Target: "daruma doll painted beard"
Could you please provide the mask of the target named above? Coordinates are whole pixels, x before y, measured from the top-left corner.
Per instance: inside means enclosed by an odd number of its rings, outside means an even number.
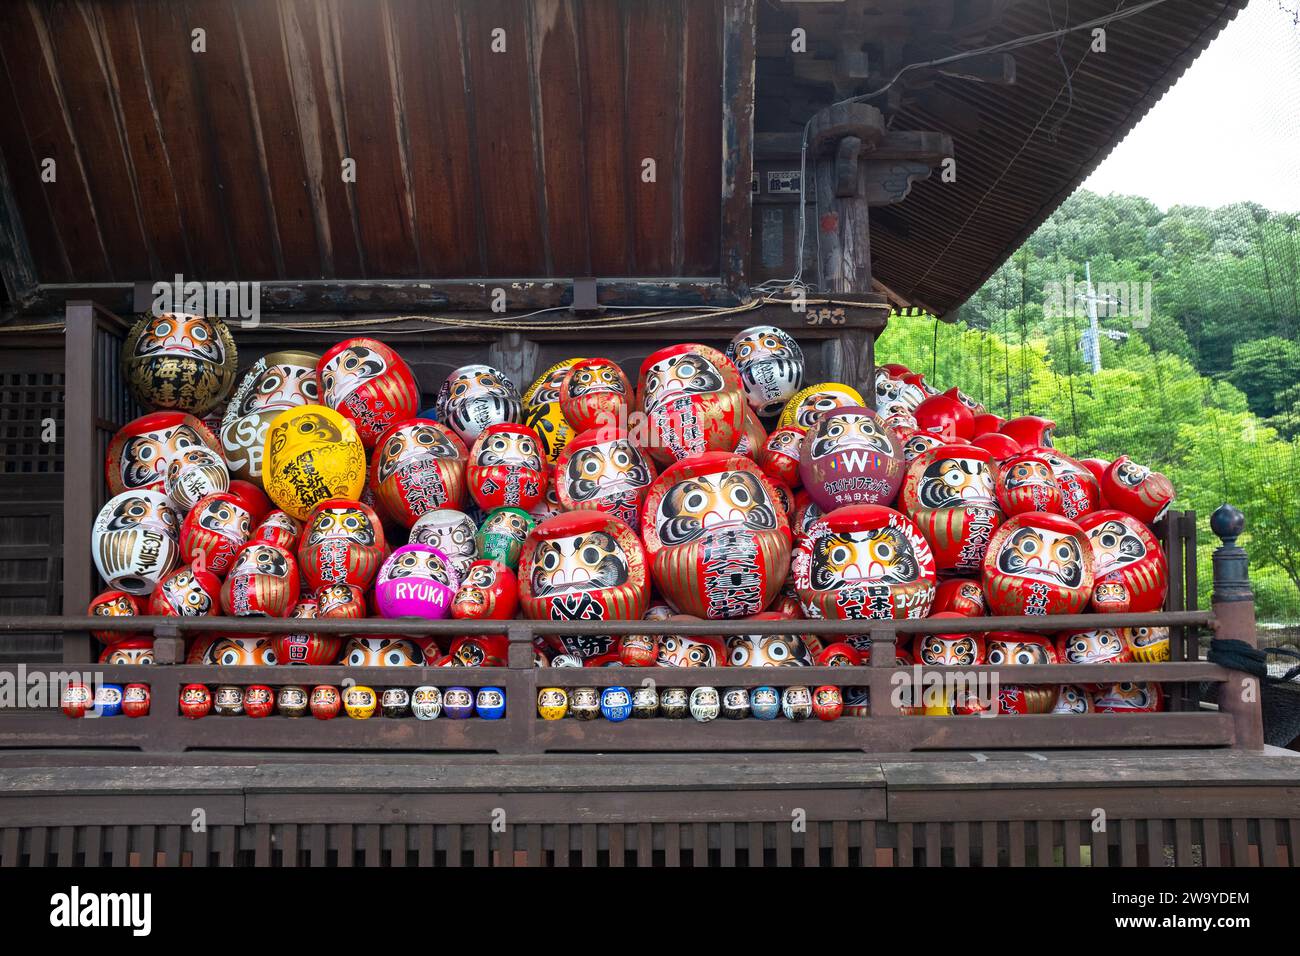
[[[633,398],[631,385],[621,368],[613,360],[602,358],[590,358],[574,364],[562,381],[559,399],[564,416],[577,434],[598,427],[616,427],[624,423]]]
[[[1092,610],[1101,613],[1151,612],[1161,609],[1165,601],[1168,585],[1168,562],[1163,550],[1152,532],[1136,518],[1115,509],[1091,512],[1079,522],[1093,549],[1095,585],[1091,601]]]
[[[115,434],[108,448],[105,467],[107,483],[111,493],[116,495],[128,490],[141,489],[164,491],[168,468],[172,460],[192,449],[205,448],[220,455],[219,445],[207,427],[197,417],[178,411],[164,411],[145,415],[130,422]]]
[[[1063,514],[1063,500],[1061,490],[1049,464],[1032,451],[1022,453],[1002,462],[998,475],[996,494],[997,500],[1003,512],[1008,516],[1034,512]]]
[[[669,467],[652,485],[643,512],[643,534],[657,589],[675,610],[711,620],[746,617],[763,611],[778,595],[790,565],[791,535],[787,519],[769,482],[752,460],[722,453],[710,453]]]
[[[224,614],[240,617],[288,617],[299,598],[299,570],[293,557],[289,552],[265,542],[255,541],[246,546],[237,556],[230,572],[221,587],[221,603]]]
[[[179,518],[166,496],[160,492],[142,489],[122,493],[108,500],[97,516],[92,529],[92,554],[98,572],[110,587],[136,595],[148,595],[179,561]]]
[[[926,617],[934,598],[936,575],[932,550],[914,523],[900,512],[879,505],[854,505],[837,509],[817,520],[800,540],[791,569],[804,612],[811,619],[891,619]]]
[[[88,616],[103,617],[137,617],[144,614],[144,606],[140,598],[119,590],[108,590],[93,598],[87,610]],[[127,639],[137,638],[142,635],[125,631],[91,631],[93,636],[106,645],[112,645]]]
[[[1147,524],[1152,524],[1164,515],[1175,495],[1174,487],[1167,477],[1134,462],[1126,456],[1121,456],[1112,462],[1103,475],[1102,488],[1106,500],[1111,507],[1125,512]]]
[[[1077,524],[1062,516],[1038,512],[1032,512],[1011,517],[995,532],[984,560],[984,589],[992,615],[1044,615],[1080,613],[1091,596],[1094,581],[1092,548],[1085,533]]]
[[[501,507],[515,507],[528,511],[538,505],[544,497],[546,486],[546,475],[540,439],[532,429],[513,423],[498,423],[486,427],[476,440],[470,454],[468,473],[471,494],[478,506],[487,512]]]
[[[515,385],[499,370],[487,365],[468,365],[459,368],[450,375],[441,388],[436,401],[437,418],[451,427],[467,445],[472,445],[482,431],[489,425],[506,422],[519,422],[522,414],[522,402]]]
[[[832,410],[821,416],[808,430],[801,445],[799,470],[804,488],[816,503],[828,511],[843,505],[864,504],[891,505],[903,481],[905,462],[897,439],[875,412],[867,408],[850,406]]]
[[[787,401],[800,389],[804,368],[804,356],[798,344],[788,333],[774,326],[754,326],[739,333],[729,342],[725,355],[736,365],[749,406],[756,415],[769,416],[779,414]]]
[[[257,360],[246,372],[226,409],[220,427],[221,450],[234,476],[261,485],[262,457],[267,431],[272,421],[282,412],[297,406],[320,403],[319,379],[316,370],[321,356],[307,352],[288,351],[273,353]]]
[[[376,445],[370,470],[370,486],[374,491],[381,510],[392,521],[409,528],[425,514],[443,508],[460,509],[465,499],[465,475],[468,453],[461,439],[444,425],[428,419],[415,418],[396,424],[383,434]]]
[[[659,464],[666,465],[711,451],[732,452],[743,435],[746,402],[735,367],[717,350],[698,344],[681,344],[658,350],[647,358],[641,368],[637,393],[639,410],[647,417],[650,440],[644,446]]]
[[[446,555],[439,550],[427,545],[409,544],[395,550],[382,566],[375,587],[375,602],[380,613],[384,618],[411,617],[439,619],[449,616],[459,580]]]
[[[366,449],[373,448],[381,435],[393,425],[416,416],[419,402],[419,390],[414,376],[407,364],[388,346],[374,339],[361,337],[341,341],[326,352],[317,366],[323,403],[352,421]]]
[[[179,568],[163,579],[153,593],[148,604],[148,614],[158,616],[217,616],[220,608],[221,583],[217,576],[188,565]]]
[[[940,574],[970,575],[979,573],[993,532],[1004,518],[995,498],[995,483],[991,455],[986,450],[970,445],[944,445],[921,454],[908,465],[900,496],[901,509],[914,521],[930,545]]]
[[[275,504],[295,519],[305,520],[317,504],[326,499],[341,497],[355,499],[361,494],[366,478],[366,463],[364,447],[353,423],[334,410],[319,405],[304,405],[281,413],[268,428],[263,458],[263,486]]]
[[[298,554],[304,577],[314,591],[328,584],[347,583],[355,585],[364,590],[370,586],[386,554],[386,543],[382,526],[374,512],[364,504],[346,499],[330,499],[319,504],[309,518],[300,543]]]
[[[144,406],[156,409],[174,409],[201,417],[225,399],[233,385],[238,363],[236,347],[228,328],[220,319],[182,313],[144,316],[132,327],[124,343],[121,355],[122,373],[133,396]]]
[[[559,500],[566,510],[597,510],[613,515],[635,531],[639,530],[642,505],[649,487],[656,477],[655,468],[622,428],[598,428],[584,431],[570,442],[561,453],[556,466],[555,479]]]
[[[545,520],[531,532],[521,555],[519,569],[519,593],[521,610],[529,619],[573,621],[594,620],[641,620],[650,601],[645,552],[638,537],[625,523],[600,511],[573,511]]]

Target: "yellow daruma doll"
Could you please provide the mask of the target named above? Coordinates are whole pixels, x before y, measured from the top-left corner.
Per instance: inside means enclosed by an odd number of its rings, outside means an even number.
[[[268,494],[279,507],[294,518],[305,520],[317,504],[331,498],[358,499],[366,479],[366,462],[364,448],[354,425],[339,413],[320,405],[304,405],[284,412],[275,419],[268,430],[263,457],[263,484]]]

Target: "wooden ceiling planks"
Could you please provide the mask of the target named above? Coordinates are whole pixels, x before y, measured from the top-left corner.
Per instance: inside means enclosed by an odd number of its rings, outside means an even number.
[[[37,276],[45,284],[119,283],[172,277],[255,280],[719,275],[721,253],[722,3],[693,0],[188,0],[176,3],[30,2],[0,5],[0,148]],[[41,183],[41,162],[49,156],[59,164],[56,184]],[[644,158],[656,159],[656,183],[641,182]],[[343,176],[345,159],[356,161],[355,183]],[[194,30],[203,30],[205,50],[191,50]],[[493,50],[494,30],[503,30],[504,53]]]

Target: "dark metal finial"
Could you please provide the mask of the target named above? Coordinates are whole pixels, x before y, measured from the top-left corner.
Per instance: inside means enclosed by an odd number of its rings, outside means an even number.
[[[1225,503],[1214,511],[1210,519],[1210,527],[1213,533],[1227,546],[1234,546],[1237,538],[1243,532],[1245,524],[1245,516],[1239,509],[1229,504]]]
[[[1248,572],[1249,563],[1246,551],[1236,543],[1245,526],[1245,516],[1239,509],[1224,502],[1210,517],[1210,529],[1223,542],[1212,554],[1213,572],[1213,600],[1217,603],[1251,600],[1253,596],[1250,588]]]

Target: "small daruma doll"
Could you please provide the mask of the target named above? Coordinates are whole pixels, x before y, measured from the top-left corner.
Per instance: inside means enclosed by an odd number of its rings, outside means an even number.
[[[501,562],[485,559],[475,561],[470,565],[453,599],[452,616],[457,619],[491,619],[508,620],[514,618],[518,605],[518,587],[515,573]]]
[[[529,536],[520,559],[519,580],[520,605],[526,618],[545,620],[640,620],[649,605],[649,588],[645,552],[637,535],[624,523],[604,512],[584,511],[567,512],[541,522]]]
[[[1092,610],[1102,613],[1150,612],[1160,610],[1164,606],[1168,585],[1168,563],[1164,552],[1154,535],[1142,522],[1130,515],[1116,510],[1101,510],[1085,515],[1079,524],[1086,534],[1093,550],[1095,586],[1091,601]]]
[[[766,609],[779,594],[789,566],[792,539],[787,519],[768,480],[751,460],[723,453],[710,453],[674,465],[661,474],[649,491],[643,517],[643,533],[655,583],[673,609],[707,619],[726,619],[750,616]]]
[[[419,390],[414,376],[407,364],[388,346],[374,339],[361,337],[340,341],[324,354],[317,366],[323,403],[352,421],[366,448],[373,448],[381,435],[393,425],[416,415],[419,402]]]
[[[629,440],[627,432],[621,428],[586,430],[572,440],[560,454],[556,467],[555,478],[560,502],[566,510],[597,510],[611,514],[635,530],[639,530],[642,506],[647,490],[656,477],[656,470],[640,449]]]
[[[503,507],[515,507],[528,511],[540,503],[544,496],[546,487],[546,475],[540,439],[533,430],[522,425],[507,422],[490,425],[478,436],[470,453],[468,476],[471,493],[477,504],[485,511]]]
[[[450,426],[467,445],[472,445],[482,431],[491,424],[520,421],[522,413],[522,401],[516,387],[505,374],[490,366],[475,364],[461,367],[454,371],[443,384],[437,397],[436,406],[438,419]]]
[[[128,333],[121,352],[122,373],[132,394],[140,404],[153,409],[174,409],[201,417],[225,399],[233,386],[238,362],[235,344],[228,328],[220,319],[181,313],[167,313],[142,317]]]
[[[826,412],[808,429],[801,446],[799,468],[804,488],[818,505],[828,511],[841,505],[864,504],[892,504],[903,482],[905,462],[897,437],[871,409],[849,405]]]
[[[565,417],[577,434],[594,428],[617,427],[625,422],[633,398],[631,385],[623,371],[613,360],[604,358],[590,358],[577,362],[563,379],[560,390],[560,404]]]
[[[215,575],[190,565],[186,565],[177,569],[162,580],[151,596],[148,606],[148,614],[158,616],[179,616],[190,617],[219,615],[221,583]]]
[[[1105,499],[1111,507],[1125,512],[1147,524],[1152,524],[1164,515],[1175,495],[1174,487],[1166,476],[1134,462],[1124,454],[1111,463],[1105,472],[1101,483]]]
[[[1079,525],[1060,515],[1031,512],[1010,518],[994,534],[984,560],[984,586],[990,612],[995,615],[1043,615],[1080,613],[1090,598],[1094,584],[1092,547]]]
[[[1061,493],[1062,501],[1061,513],[1073,520],[1080,521],[1084,516],[1105,507],[1099,482],[1085,465],[1051,448],[1038,448],[1029,453],[1048,464]]]
[[[164,491],[168,467],[172,460],[192,449],[203,448],[219,453],[219,446],[207,427],[194,416],[178,411],[164,411],[149,414],[133,420],[117,432],[109,444],[106,460],[106,477],[110,492],[115,495],[133,489]]]
[[[893,619],[926,617],[934,598],[936,575],[932,550],[914,523],[902,513],[879,505],[854,505],[837,509],[813,523],[805,536],[801,537],[792,564],[792,575],[806,616],[818,619]]]
[[[299,548],[298,555],[304,577],[314,591],[333,583],[351,583],[364,590],[370,586],[386,554],[386,546],[383,528],[373,510],[356,500],[330,499],[319,504],[309,518]]]
[[[993,532],[1001,522],[1003,516],[995,497],[995,481],[991,456],[986,450],[970,445],[944,445],[921,454],[908,465],[900,497],[901,508],[915,522],[930,545],[940,574],[968,575],[979,573]]]
[[[639,410],[647,416],[650,439],[646,444],[647,449],[662,466],[694,457],[708,451],[733,452],[742,437],[746,404],[737,371],[728,359],[716,350],[699,344],[679,344],[656,351],[647,358],[641,368],[637,394]]]
[[[1029,450],[1002,462],[997,481],[996,497],[1004,513],[1009,516],[1033,512],[1063,514],[1063,499],[1060,487],[1048,462],[1038,456],[1037,452]]]
[[[137,617],[144,614],[144,603],[135,596],[120,590],[108,590],[92,598],[86,614],[95,617]],[[91,631],[93,636],[106,645],[112,645],[123,640],[140,636],[131,632],[123,631]]]
[[[383,434],[376,445],[370,469],[370,486],[374,491],[381,510],[390,519],[407,528],[411,528],[420,517],[439,509],[460,509],[465,499],[465,475],[468,453],[461,439],[444,425],[428,419],[416,418],[396,424]]]
[[[97,516],[92,529],[92,553],[98,573],[111,587],[135,595],[148,595],[178,563],[180,521],[168,498],[161,492],[139,489],[117,495],[106,503]]]
[[[299,571],[296,561],[288,551],[265,542],[255,541],[246,546],[237,555],[231,570],[221,587],[221,605],[225,614],[242,617],[287,617],[295,606],[300,592]]]
[[[798,343],[785,331],[769,325],[747,328],[736,335],[728,345],[725,354],[735,365],[739,373],[748,405],[759,416],[770,416],[778,414],[787,402],[801,387],[804,368],[804,356]]]
[[[366,479],[365,450],[354,424],[335,411],[320,405],[304,405],[284,412],[275,418],[268,430],[263,457],[263,486],[275,504],[297,520],[305,520],[315,506],[326,499],[340,497],[355,499],[360,495]]]
[[[375,587],[376,606],[383,618],[416,617],[430,619],[440,619],[450,616],[452,601],[460,581],[445,553],[428,545],[409,544],[395,550],[382,566]]]
[[[761,469],[773,481],[780,482],[792,489],[798,489],[802,483],[799,469],[802,444],[806,430],[795,426],[788,426],[774,430],[754,456]]]
[[[220,577],[228,571],[237,552],[251,539],[253,516],[239,497],[228,493],[209,495],[198,502],[186,517],[181,527],[180,544],[182,560],[194,563]]]

